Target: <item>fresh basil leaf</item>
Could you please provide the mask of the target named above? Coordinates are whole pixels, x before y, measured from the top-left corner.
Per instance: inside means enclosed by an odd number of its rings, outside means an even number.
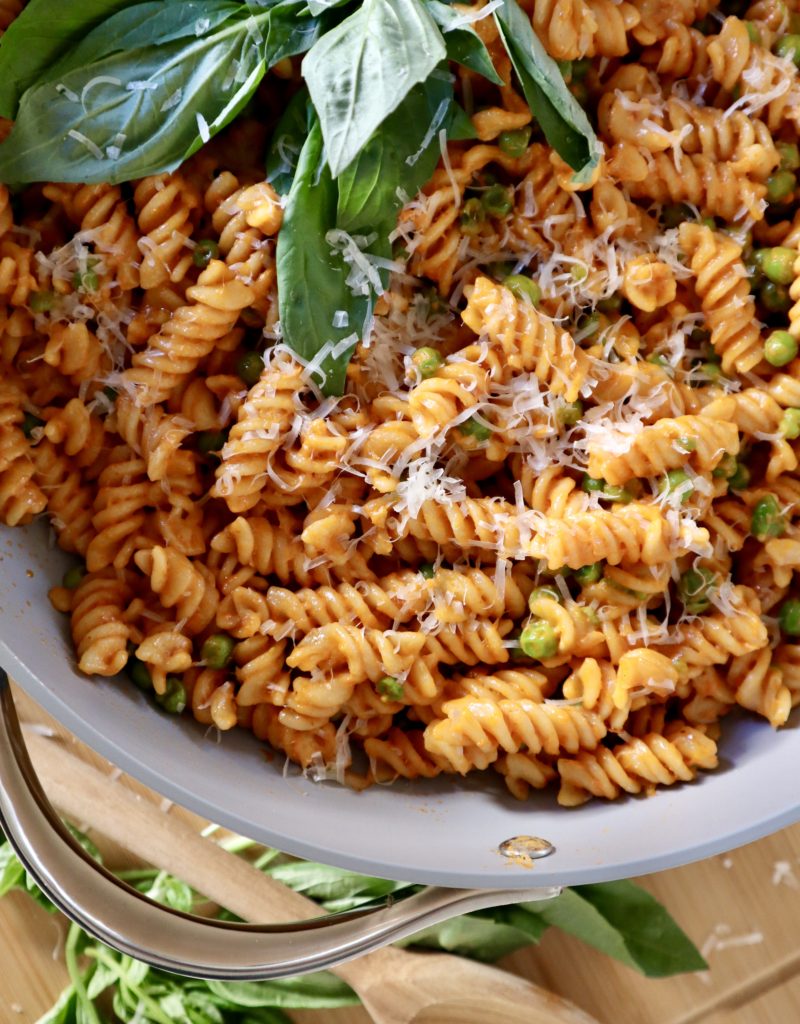
[[[309,107],[310,103],[307,90],[302,88],[289,102],[274,131],[266,163],[266,177],[280,196],[286,195],[290,191],[300,153],[309,129]]]
[[[383,238],[396,227],[397,214],[403,203],[412,198],[432,175],[440,155],[439,133],[452,120],[453,88],[451,79],[433,76],[412,89],[397,109],[376,131],[353,162],[340,176],[337,183],[339,188],[337,225],[350,233],[367,233],[374,230]]]
[[[459,104],[454,102],[451,110],[450,123],[447,134],[449,139],[455,141],[473,139],[477,137],[477,134],[470,118]]]
[[[284,884],[318,902],[328,911],[337,912],[351,909],[409,888],[409,883],[398,882],[366,876],[320,863],[297,861],[267,868],[267,873]]]
[[[109,988],[117,982],[119,978],[119,971],[114,967],[108,964],[96,961],[92,969],[86,987],[86,995],[89,1000],[96,1000],[105,990]]]
[[[10,843],[6,841],[0,847],[0,898],[12,889],[19,887],[23,884],[25,869],[17,857]]]
[[[301,17],[306,7],[304,0],[284,0],[271,8],[270,15],[266,25],[264,47],[265,61],[268,68],[273,66],[285,58],[304,53],[317,43],[331,23],[324,15],[320,17]]]
[[[53,66],[63,53],[82,38],[104,19],[120,10],[135,4],[139,0],[84,0],[80,2],[54,3],[50,0],[30,0],[0,39],[0,116],[15,119],[22,94],[41,78],[47,76]]]
[[[347,283],[349,269],[340,254],[332,254],[326,235],[336,227],[337,187],[324,160],[322,135],[319,122],[315,121],[302,149],[293,183],[285,205],[282,226],[277,239],[276,258],[280,320],[284,338],[289,347],[305,360],[310,361],[330,344],[334,346],[353,335],[360,337],[371,310],[369,296],[354,295]],[[329,355],[321,363],[322,389],[326,394],[340,394],[343,389],[347,364],[356,341],[335,358]],[[348,314],[348,326],[334,328],[333,319],[338,310]]]
[[[485,917],[483,913],[461,916],[430,927],[404,940],[399,944],[424,948],[439,949],[483,962],[491,963],[536,941],[528,930],[523,930],[503,920],[503,915],[495,915],[495,911],[490,911]],[[540,935],[548,927],[542,921]],[[531,921],[536,920],[533,915],[523,914]]]
[[[351,0],[308,0],[307,8],[312,15],[318,15],[323,13],[328,10],[343,6]]]
[[[284,1013],[280,1010],[273,1008],[262,1008],[262,1009],[249,1012],[238,1018],[238,1024],[292,1024],[291,1019]]]
[[[347,984],[328,972],[320,972],[302,976],[272,981],[250,982],[226,982],[210,980],[206,984],[212,993],[224,999],[229,1007],[242,1009],[265,1007],[306,1008],[332,1008],[356,1004],[360,1000]]]
[[[8,139],[0,145],[0,179],[17,183],[41,180],[113,183],[173,169],[201,145],[201,131],[210,135],[223,128],[248,100],[264,73],[264,62],[253,40],[253,16],[228,20],[207,34],[106,54],[99,43],[105,30],[113,40],[115,16],[93,33],[97,45],[93,62],[60,75],[58,81],[42,83],[28,90],[22,100],[17,121]],[[144,33],[150,8],[163,5],[143,4],[120,14],[126,19],[139,10]],[[174,4],[175,13],[183,9],[183,4]],[[270,12],[258,16],[266,21]]]
[[[38,1018],[36,1024],[77,1024],[78,1018],[77,1014],[78,998],[75,987],[71,985],[64,989],[54,1005],[42,1016]]]
[[[76,46],[69,49],[47,73],[46,80],[53,81],[66,72],[91,64],[98,53],[108,56],[123,51],[162,45],[181,39],[198,39],[215,30],[230,18],[242,13],[241,5],[231,0],[184,0],[177,5],[168,0],[147,0],[114,14],[86,35]]]
[[[335,178],[349,165],[382,122],[396,109],[413,86],[423,81],[446,56],[446,49],[439,30],[421,0],[365,0],[361,7],[320,39],[303,59],[302,70],[321,124],[328,163]]]
[[[650,977],[663,977],[683,972],[701,970],[707,966],[697,949],[660,903],[644,890],[628,880],[569,888],[551,902],[522,905],[529,911],[540,916],[549,924],[580,938],[589,945]]]
[[[567,87],[555,61],[548,55],[543,45],[534,32],[529,17],[514,0],[504,0],[503,6],[495,9],[494,16],[502,38],[531,110],[539,122],[549,143],[575,172],[574,178],[577,183],[589,182],[602,154],[598,141],[585,113]]]
[[[427,0],[427,8],[442,31],[447,49],[447,58],[476,72],[497,85],[505,84],[498,74],[492,62],[491,57],[484,43],[469,23],[464,22],[459,11],[439,0]]]

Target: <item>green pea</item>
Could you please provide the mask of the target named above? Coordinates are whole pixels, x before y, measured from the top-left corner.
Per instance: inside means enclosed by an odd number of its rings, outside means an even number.
[[[603,497],[608,500],[614,503],[627,504],[633,501],[634,496],[627,487],[623,487],[618,485],[610,485],[606,484],[603,491]]]
[[[678,469],[674,469],[669,471],[666,475],[665,479],[661,481],[659,488],[659,492],[668,494],[677,493],[681,494],[681,504],[685,504],[689,499],[694,490],[694,487],[689,476],[684,470]]]
[[[729,479],[735,474],[737,467],[737,462],[736,457],[729,453],[725,453],[719,461],[712,471],[712,477]]]
[[[485,210],[490,216],[497,217],[506,217],[513,207],[513,194],[509,188],[502,185],[498,184],[492,186],[484,191],[481,196],[481,202]]]
[[[622,308],[623,298],[620,293],[616,293],[606,298],[600,300],[597,304],[597,310],[602,313],[607,314],[618,312]]]
[[[587,493],[603,492],[606,486],[606,481],[602,478],[592,478],[586,473],[584,473],[581,484],[582,490]]]
[[[128,664],[126,671],[132,682],[141,690],[146,691],[152,689],[152,679],[150,671],[145,663],[136,658],[130,658]]]
[[[790,408],[785,410],[779,425],[779,432],[786,438],[790,440],[794,440],[800,437],[800,408]]]
[[[678,585],[678,593],[686,611],[690,614],[700,614],[708,609],[711,604],[710,595],[716,585],[716,577],[711,571],[703,567],[691,569],[681,575]]]
[[[743,490],[747,488],[751,480],[751,473],[747,466],[741,462],[737,462],[736,470],[731,476],[728,481],[729,490]]]
[[[34,430],[44,426],[44,420],[30,413],[26,412],[24,415],[21,428],[26,438],[31,439]]]
[[[751,518],[751,534],[757,539],[762,541],[768,538],[781,536],[786,531],[786,523],[775,495],[767,494],[758,501],[754,507]]]
[[[258,382],[264,369],[264,362],[262,356],[256,352],[251,351],[243,354],[238,360],[236,364],[236,372],[245,383],[252,387]]]
[[[427,379],[433,376],[441,367],[444,361],[439,352],[435,349],[428,346],[424,346],[417,350],[412,357],[412,362],[419,373],[422,379]]]
[[[649,356],[646,360],[649,363],[658,366],[671,376],[674,372],[674,368],[665,356],[657,353]]]
[[[541,290],[538,284],[530,278],[520,274],[516,274],[506,277],[503,283],[519,301],[529,301],[534,307],[538,307],[541,300]]]
[[[72,286],[75,291],[85,291],[92,292],[98,289],[99,281],[97,274],[91,267],[87,267],[87,269],[82,271],[77,271],[73,274],[72,281]]]
[[[748,274],[751,292],[755,292],[760,288],[764,281],[764,276],[760,261],[755,251],[749,249],[743,255],[742,259]]]
[[[522,128],[505,131],[501,133],[498,139],[498,145],[501,151],[506,155],[515,158],[523,156],[528,148],[531,136],[531,127],[527,126]]]
[[[551,658],[558,652],[558,639],[552,625],[544,620],[533,618],[523,630],[520,636],[519,645],[523,653],[529,657],[540,660]]]
[[[762,304],[769,313],[786,313],[791,308],[792,302],[789,292],[786,286],[775,284],[774,282],[766,281],[759,290],[759,298]]]
[[[767,180],[766,184],[767,190],[766,195],[767,199],[770,204],[777,204],[785,202],[789,199],[795,190],[796,186],[796,182],[795,175],[787,170],[778,170],[771,175]]]
[[[761,33],[757,25],[749,20],[744,22],[748,36],[751,42],[757,45],[760,45],[762,41]]]
[[[39,313],[50,311],[54,306],[56,299],[55,293],[51,291],[46,290],[44,291],[34,292],[30,293],[28,303],[32,312]]]
[[[707,227],[711,230],[716,230],[717,225],[715,218],[708,216],[699,219],[700,224]]]
[[[206,430],[198,433],[196,442],[198,451],[204,454],[216,452],[222,449],[227,439],[227,433],[223,431]]]
[[[789,34],[778,39],[774,46],[774,51],[777,56],[783,58],[788,59],[794,62],[796,66],[800,66],[800,35],[793,34]]]
[[[218,242],[209,239],[199,241],[193,251],[193,261],[195,266],[201,269],[206,268],[212,260],[218,258],[220,252]]]
[[[681,203],[670,203],[662,207],[661,214],[662,221],[667,228],[676,228],[682,223],[693,218],[692,210],[685,204]]]
[[[800,600],[794,599],[789,599],[781,605],[778,617],[781,630],[784,634],[791,636],[800,636]]]
[[[795,338],[787,331],[778,330],[771,333],[764,345],[764,357],[769,364],[776,367],[781,367],[786,365],[796,358],[798,353],[798,344]]]
[[[187,694],[184,685],[178,676],[167,676],[166,683],[166,688],[163,694],[156,695],[155,700],[165,711],[171,714],[179,714],[185,709],[187,702]]]
[[[395,677],[385,676],[379,680],[376,687],[377,691],[380,695],[388,700],[399,701],[403,699],[404,695],[404,683]]]
[[[570,268],[570,276],[577,282],[583,282],[588,276],[589,272],[587,267],[582,264],[573,264]]]
[[[223,669],[229,665],[234,650],[236,646],[236,641],[226,633],[217,633],[207,638],[204,642],[201,649],[201,658],[209,668],[217,670]]]
[[[795,250],[782,246],[756,250],[755,257],[767,278],[774,283],[784,285],[791,284],[794,278],[793,267],[797,254]]]
[[[579,422],[583,415],[584,411],[583,403],[579,400],[565,404],[558,409],[556,416],[558,423],[563,426],[573,426]]]
[[[698,370],[713,383],[717,383],[722,379],[723,375],[720,365],[716,362],[707,361],[699,364]]]
[[[534,589],[529,596],[529,604],[539,599],[546,599],[555,601],[560,604],[562,600],[561,594],[557,588],[553,586],[542,586]]]
[[[599,312],[595,311],[587,314],[582,314],[578,319],[576,325],[577,332],[582,339],[590,338],[600,330],[602,321]]]
[[[466,436],[470,436],[482,443],[488,441],[492,434],[491,428],[473,416],[459,425],[458,430]]]
[[[478,234],[485,220],[485,209],[480,199],[474,197],[467,200],[464,204],[460,218],[461,232],[468,235]]]
[[[65,572],[62,578],[62,585],[66,588],[72,590],[77,588],[86,574],[86,570],[84,566],[80,565],[75,565]]]
[[[795,171],[800,169],[800,149],[796,143],[779,142],[775,145],[780,155],[780,169],[783,170]]]
[[[603,562],[596,562],[578,569],[574,573],[575,578],[582,587],[599,581],[603,575]]]
[[[419,566],[418,571],[421,576],[425,579],[433,579],[436,571],[433,563],[424,563]]]

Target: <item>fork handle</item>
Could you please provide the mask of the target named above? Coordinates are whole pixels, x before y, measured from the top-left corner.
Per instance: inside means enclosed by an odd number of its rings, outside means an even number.
[[[188,976],[229,980],[274,979],[329,969],[453,916],[494,906],[555,898],[561,890],[551,887],[526,890],[427,888],[405,899],[373,910],[320,917],[286,924],[250,925],[198,918],[152,902],[91,858],[64,826],[46,796],[32,766],[21,731],[7,674],[0,668],[0,824],[27,871],[58,908],[95,938],[152,966]]]

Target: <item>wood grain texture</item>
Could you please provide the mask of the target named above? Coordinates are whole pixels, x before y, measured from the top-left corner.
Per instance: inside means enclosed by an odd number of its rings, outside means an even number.
[[[708,946],[709,973],[661,980],[647,980],[558,932],[548,932],[541,943],[506,958],[504,968],[567,997],[606,1024],[789,1024],[800,1019],[800,929],[797,924],[800,907],[800,825],[730,854],[640,880],[667,907],[700,947]],[[58,956],[63,928],[51,917],[19,893],[0,900],[0,1024],[31,1024],[50,1006],[66,982],[66,973]],[[369,1016],[358,1007],[331,1011],[296,1012],[292,1018],[299,1024],[369,1024]],[[42,722],[47,716],[21,694],[18,703],[24,719]],[[109,764],[70,738],[70,743],[93,765],[113,772]],[[456,1024],[456,1006],[443,1016],[428,1015],[417,1024]],[[164,811],[196,825],[198,819],[179,808],[164,805]],[[110,863],[123,863],[124,852],[103,846]],[[135,792],[145,792],[136,782],[121,778],[120,784]],[[506,1024],[499,1018],[490,1024]]]

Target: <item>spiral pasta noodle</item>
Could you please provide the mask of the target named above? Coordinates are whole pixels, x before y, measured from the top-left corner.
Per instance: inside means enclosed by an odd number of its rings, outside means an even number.
[[[243,118],[181,165],[123,185],[48,182],[19,190],[0,185],[0,522],[20,527],[46,512],[57,543],[79,561],[50,596],[69,618],[79,671],[108,677],[124,671],[167,713],[186,712],[211,734],[243,727],[309,778],[362,786],[460,776],[484,770],[519,799],[548,788],[565,808],[684,783],[716,765],[722,718],[735,710],[781,729],[800,700],[800,292],[800,72],[786,56],[787,11],[779,0],[758,0],[737,18],[706,0],[529,0],[522,6],[600,139],[598,164],[583,181],[545,139],[543,110],[530,111],[494,18],[466,16],[503,81],[495,86],[469,67],[458,66],[452,88],[473,132],[433,124],[425,151],[439,161],[417,195],[398,194],[395,230],[337,232],[324,243],[344,261],[354,303],[366,277],[381,284],[369,321],[354,322],[347,297],[329,325],[353,335],[322,350],[310,332],[300,356],[285,343],[286,311],[276,303],[284,198],[264,176],[263,140],[296,88],[296,65],[269,79],[275,94],[262,124]],[[342,394],[328,394],[316,369],[324,357],[341,369]],[[0,33],[21,4],[0,2]],[[307,264],[311,299],[320,280]]]

